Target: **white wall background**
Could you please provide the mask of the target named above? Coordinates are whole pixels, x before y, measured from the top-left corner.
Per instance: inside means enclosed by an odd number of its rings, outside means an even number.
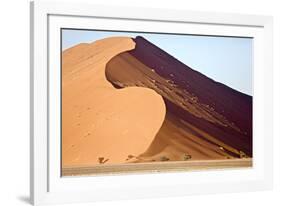
[[[0,82],[0,205],[7,206],[28,205],[29,191],[29,0],[3,0],[0,4]],[[147,7],[177,9],[226,12],[270,15],[274,16],[274,65],[275,69],[274,73],[275,97],[275,115],[274,164],[275,183],[273,191],[259,192],[253,192],[237,194],[223,194],[200,196],[192,196],[176,198],[151,199],[126,201],[93,203],[85,204],[74,204],[78,205],[116,206],[147,205],[160,205],[165,206],[172,205],[176,206],[183,205],[226,205],[230,206],[259,204],[262,205],[280,205],[281,201],[280,168],[280,126],[280,109],[281,105],[280,98],[280,82],[281,34],[281,7],[278,0],[187,0],[111,0],[92,0],[92,2],[108,5],[124,5],[140,7]]]

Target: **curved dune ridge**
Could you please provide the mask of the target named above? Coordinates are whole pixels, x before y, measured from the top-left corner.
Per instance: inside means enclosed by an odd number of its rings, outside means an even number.
[[[136,49],[124,52],[116,56],[109,61],[106,67],[106,78],[117,88],[122,88],[134,86],[151,88],[163,97],[167,108],[165,121],[148,150],[138,157],[134,162],[177,160],[197,160],[220,159],[241,158],[252,157],[252,97],[241,93],[211,79],[193,70],[142,37],[137,37],[133,40],[136,42]]]
[[[100,40],[90,44],[80,44],[64,51],[62,55],[62,166],[81,166],[110,163],[124,163],[134,156],[138,156],[148,149],[164,121],[166,109],[162,96],[153,90],[148,88],[136,87],[130,87],[122,89],[117,89],[105,78],[105,68],[110,59],[122,52],[134,49],[136,44],[131,38],[121,37],[115,37]]]
[[[215,160],[252,157],[252,97],[234,90],[205,76],[185,65],[170,55],[142,37],[131,38],[125,37],[114,37],[96,41],[90,44],[80,44],[64,51],[62,55],[62,167],[89,166],[100,164],[166,161]]]

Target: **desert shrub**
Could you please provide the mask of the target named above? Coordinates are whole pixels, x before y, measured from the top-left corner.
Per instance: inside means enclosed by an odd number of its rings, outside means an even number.
[[[107,162],[109,159],[105,159],[104,157],[100,157],[98,158],[99,164],[103,164]]]
[[[134,155],[128,155],[126,161],[127,161],[135,157]]]
[[[247,156],[243,151],[239,151],[240,158],[247,158]]]
[[[132,155],[128,155],[128,159],[134,158],[134,156]]]
[[[169,161],[170,159],[165,156],[161,156],[160,159],[160,161]]]
[[[189,160],[193,157],[189,154],[184,154],[183,159],[185,161]]]
[[[104,157],[99,157],[98,160],[100,164],[102,164],[104,160]]]

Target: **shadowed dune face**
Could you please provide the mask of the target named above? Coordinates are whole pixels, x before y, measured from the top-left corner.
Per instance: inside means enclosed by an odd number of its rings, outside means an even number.
[[[153,141],[164,121],[166,109],[162,96],[150,88],[132,87],[121,89],[117,89],[105,78],[105,68],[107,63],[115,56],[121,53],[135,48],[135,43],[131,38],[115,37],[97,41],[91,44],[80,44],[64,51],[62,55],[62,167],[100,164],[109,163],[124,163],[128,161],[128,156],[138,156],[147,150]]]
[[[154,90],[163,97],[167,109],[164,123],[147,151],[140,155],[136,162],[151,161],[163,161],[163,156],[168,160],[186,160],[191,158],[195,160],[206,159],[221,159],[252,156],[252,97],[241,93],[214,81],[183,64],[176,59],[141,37],[138,37],[134,40],[136,44],[135,49],[121,53],[110,60],[106,66],[106,78],[117,88],[122,88],[135,86],[140,87],[146,87]]]

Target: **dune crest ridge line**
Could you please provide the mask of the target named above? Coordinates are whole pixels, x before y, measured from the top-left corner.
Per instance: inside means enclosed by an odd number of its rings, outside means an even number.
[[[132,156],[137,157],[148,149],[162,125],[165,119],[166,109],[163,97],[150,88],[132,87],[121,89],[116,89],[107,79],[105,75],[106,64],[115,56],[123,52],[129,51],[135,48],[135,43],[131,38],[123,37],[113,37],[96,41],[90,44],[79,44],[62,52],[62,167],[77,166],[88,166],[109,163],[126,163]]]

